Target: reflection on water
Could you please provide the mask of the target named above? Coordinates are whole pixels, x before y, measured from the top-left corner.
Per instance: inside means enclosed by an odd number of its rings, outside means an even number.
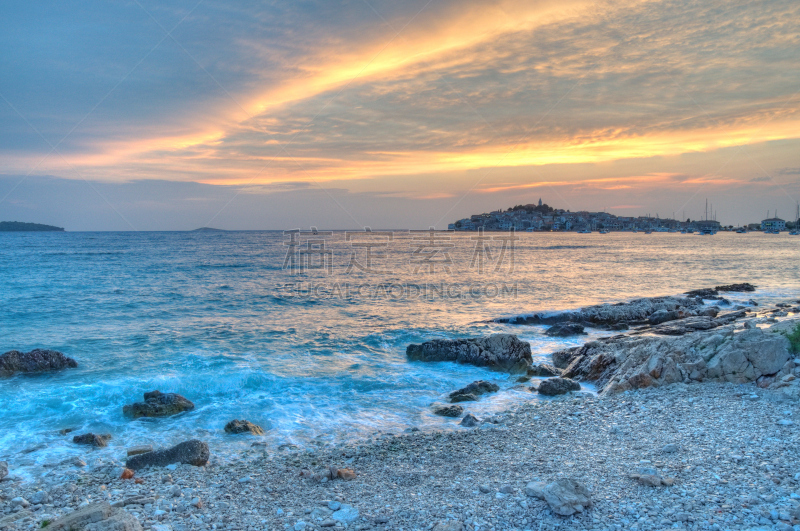
[[[18,450],[20,439],[48,443],[48,450],[30,454],[34,460],[52,459],[54,453],[79,452],[57,430],[68,427],[114,433],[112,447],[150,442],[159,445],[196,436],[211,440],[219,452],[235,446],[220,433],[226,421],[242,417],[269,428],[268,441],[306,444],[362,435],[373,430],[399,430],[408,426],[434,427],[454,424],[429,413],[428,405],[476,378],[491,379],[507,390],[467,408],[480,416],[533,396],[504,375],[452,364],[407,364],[404,349],[410,342],[511,331],[530,341],[535,357],[543,360],[554,350],[586,339],[547,338],[540,327],[514,327],[486,321],[499,316],[680,292],[689,289],[736,282],[751,282],[759,286],[758,298],[798,296],[798,240],[787,236],[721,234],[705,238],[676,234],[566,234],[524,233],[503,252],[501,240],[476,241],[476,233],[454,234],[420,250],[422,234],[395,233],[382,245],[358,246],[376,236],[302,235],[296,246],[280,232],[235,232],[227,233],[0,233],[0,351],[41,347],[60,349],[80,362],[80,369],[49,375],[0,381],[0,456]],[[182,393],[197,403],[197,410],[180,418],[134,422],[121,418],[121,405],[140,399],[143,392],[155,389]],[[294,252],[298,269],[307,258],[323,267],[291,274],[287,251]],[[308,247],[306,239],[320,240]]]

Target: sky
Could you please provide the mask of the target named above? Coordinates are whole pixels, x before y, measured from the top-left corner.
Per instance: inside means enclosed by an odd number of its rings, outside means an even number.
[[[793,220],[800,195],[800,1],[628,0],[605,2],[574,0],[303,0],[271,2],[201,0],[93,2],[35,2],[8,0],[0,10],[0,219],[54,224],[72,230],[183,230],[206,226],[229,229],[352,228],[440,228],[469,215],[543,200],[555,208],[699,219],[708,199],[719,222],[735,225],[758,221],[770,214]]]

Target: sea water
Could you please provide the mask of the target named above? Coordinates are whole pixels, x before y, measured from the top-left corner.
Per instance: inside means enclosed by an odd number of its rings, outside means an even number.
[[[458,429],[456,420],[433,416],[430,405],[473,380],[485,379],[500,384],[500,392],[464,406],[479,418],[538,397],[512,376],[480,368],[450,363],[409,363],[404,355],[407,345],[437,338],[461,338],[508,331],[531,343],[535,361],[548,363],[552,352],[606,333],[588,329],[589,335],[563,339],[544,336],[545,327],[502,325],[493,318],[539,311],[559,311],[591,304],[681,293],[685,290],[746,281],[758,285],[757,293],[730,294],[731,301],[778,300],[800,296],[797,262],[800,239],[785,235],[720,233],[716,235],[521,233],[510,239],[504,233],[441,233],[394,231],[367,233],[264,232],[0,233],[0,350],[58,349],[78,361],[80,367],[56,373],[0,379],[0,458],[25,471],[88,451],[70,442],[75,432],[112,433],[109,447],[92,455],[122,457],[125,447],[147,443],[159,447],[198,437],[209,442],[216,456],[232,455],[251,445],[255,438],[225,435],[223,428],[231,419],[246,419],[265,428],[267,449],[290,445],[307,448],[407,429]],[[154,389],[182,394],[197,404],[195,410],[172,418],[131,420],[122,416],[122,407]]]

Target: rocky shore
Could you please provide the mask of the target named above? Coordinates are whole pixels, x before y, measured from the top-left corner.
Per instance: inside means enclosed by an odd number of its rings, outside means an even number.
[[[800,390],[800,354],[795,349],[800,301],[768,308],[754,306],[704,315],[700,306],[667,322],[631,324],[629,332],[553,353],[553,366],[531,363],[530,348],[510,334],[409,346],[408,360],[473,363],[509,373],[509,386],[528,386],[530,377],[547,378],[530,387],[542,397],[494,417],[479,419],[469,414],[469,403],[503,391],[483,380],[452,391],[444,408],[462,408],[453,431],[381,433],[359,443],[316,449],[272,448],[259,441],[257,427],[245,421],[231,422],[231,437],[252,437],[250,450],[229,461],[219,457],[201,441],[189,441],[171,449],[130,449],[113,461],[93,459],[90,445],[85,458],[55,463],[35,481],[25,481],[0,462],[0,530],[81,529],[88,531],[171,531],[210,530],[417,529],[434,531],[533,529],[800,529],[800,415],[796,409]],[[148,393],[147,399],[185,404],[182,397]],[[680,334],[659,333],[664,324],[682,329]],[[581,391],[581,383],[591,383],[600,394]],[[651,302],[649,315],[667,309]]]

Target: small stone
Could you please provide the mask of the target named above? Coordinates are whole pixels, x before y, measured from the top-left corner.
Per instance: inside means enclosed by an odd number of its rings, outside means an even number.
[[[106,447],[109,440],[113,437],[109,434],[97,435],[93,433],[88,433],[73,437],[73,442],[77,444],[89,445],[96,447]]]
[[[341,507],[341,502],[334,500],[330,500],[327,505],[330,510],[335,511],[339,510]]]
[[[43,491],[38,491],[30,497],[30,502],[35,505],[45,504],[50,502],[50,497],[47,492]]]
[[[510,494],[514,492],[514,488],[513,487],[509,485],[504,485],[506,486],[502,486],[499,490],[500,493],[506,494]]]
[[[463,412],[463,407],[456,405],[433,405],[433,414],[446,417],[460,417]]]
[[[126,480],[134,477],[135,473],[132,469],[125,468],[122,472],[120,479]]]
[[[295,523],[294,528],[295,531],[302,531],[306,529],[307,524],[303,521],[299,521]]]
[[[787,426],[792,425],[794,424],[792,420],[786,419],[782,419],[777,422],[778,425]]]
[[[224,429],[226,433],[233,434],[249,433],[255,435],[265,435],[263,428],[248,421],[235,419],[226,424]]]
[[[550,506],[554,513],[564,516],[570,516],[591,506],[590,494],[587,488],[577,480],[572,478],[561,478],[545,486],[543,490],[545,500]]]
[[[492,492],[492,490],[489,486],[485,485],[480,485],[479,487],[479,491],[482,493],[487,494]]]
[[[449,520],[440,522],[434,527],[432,531],[461,531],[465,528],[462,522],[457,520]]]
[[[670,443],[661,448],[661,452],[664,453],[675,453],[679,450],[677,444],[671,443]]]
[[[203,506],[202,500],[198,497],[196,497],[191,500],[190,504],[195,507],[199,509],[201,509]]]
[[[244,484],[252,483],[253,481],[251,477],[250,476],[246,476],[241,478],[238,480],[239,483]]]
[[[337,477],[344,480],[348,481],[356,479],[356,474],[353,469],[349,469],[343,468],[345,469],[338,469],[337,473]]]
[[[477,426],[480,422],[478,418],[468,412],[463,418],[459,424],[460,425],[468,428]]]
[[[0,462],[0,480],[1,480],[7,476],[9,472],[7,462]]]
[[[356,508],[346,504],[342,504],[339,510],[335,511],[331,516],[332,519],[341,522],[347,523],[355,521],[359,516],[359,512]]]

